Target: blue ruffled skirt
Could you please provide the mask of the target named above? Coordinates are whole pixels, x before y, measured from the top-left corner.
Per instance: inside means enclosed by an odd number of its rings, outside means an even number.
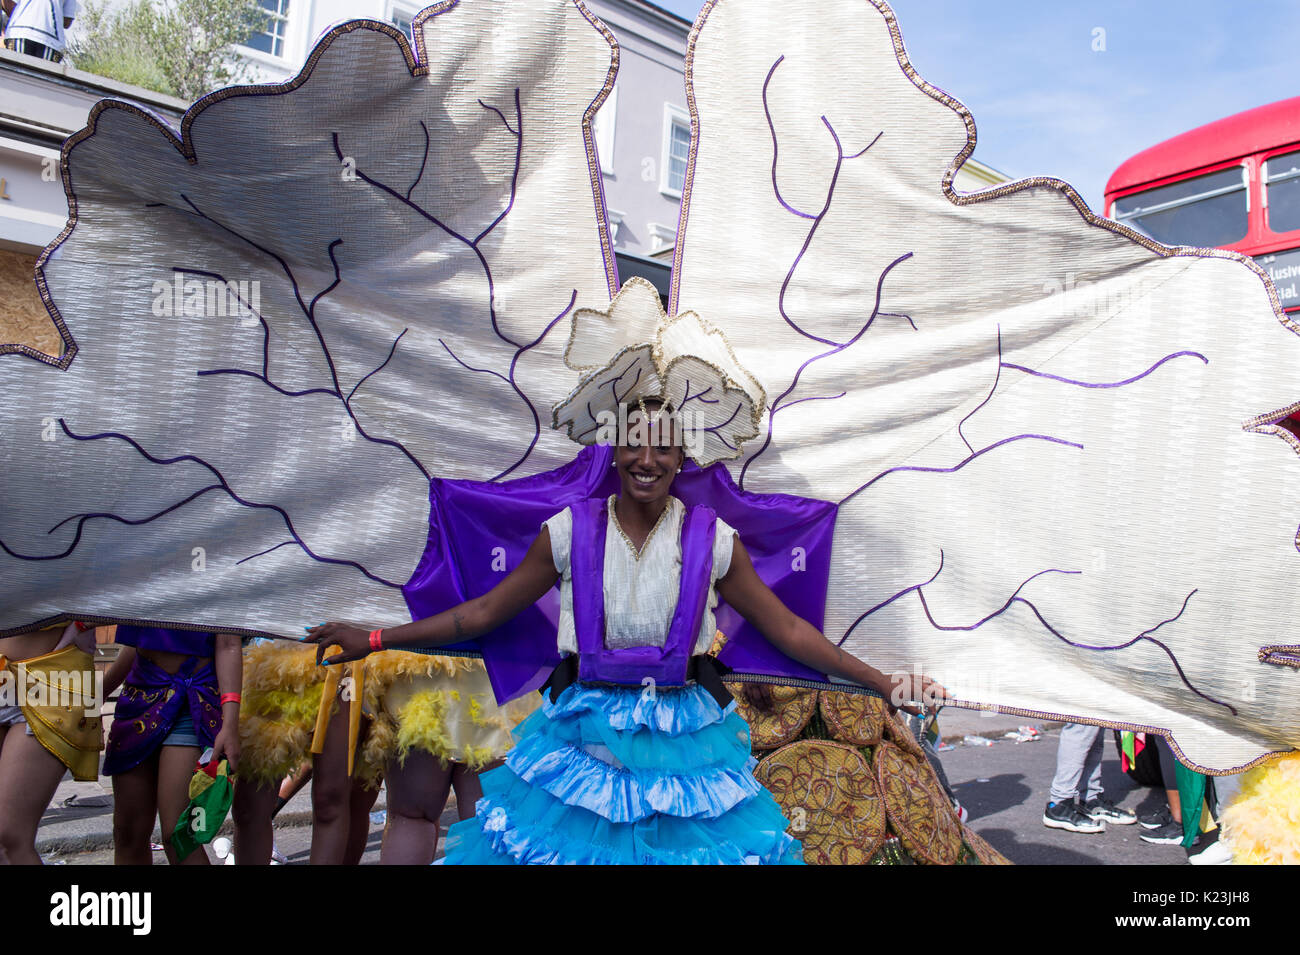
[[[749,728],[730,703],[724,710],[702,687],[659,689],[593,687],[574,683],[552,704],[549,699],[516,730],[519,741],[502,766],[481,776],[483,792],[474,816],[450,827],[445,864],[802,864],[802,846],[786,832],[788,824],[776,802],[753,776]]]

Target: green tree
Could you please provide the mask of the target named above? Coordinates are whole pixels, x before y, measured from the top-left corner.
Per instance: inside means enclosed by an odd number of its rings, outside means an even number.
[[[68,56],[74,66],[103,76],[192,100],[215,88],[248,79],[251,67],[232,49],[263,24],[266,12],[258,0],[136,0],[110,10],[105,0],[90,0],[79,17],[80,27],[69,41]]]

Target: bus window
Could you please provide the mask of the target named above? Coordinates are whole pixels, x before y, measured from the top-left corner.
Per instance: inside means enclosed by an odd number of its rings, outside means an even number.
[[[1164,244],[1209,247],[1229,245],[1244,239],[1248,231],[1248,201],[1245,167],[1236,166],[1115,199],[1113,217]]]
[[[1264,166],[1265,200],[1269,228],[1275,233],[1283,233],[1300,229],[1300,151],[1269,157]]]

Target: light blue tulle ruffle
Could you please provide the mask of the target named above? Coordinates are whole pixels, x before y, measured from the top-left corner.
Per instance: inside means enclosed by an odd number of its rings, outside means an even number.
[[[746,863],[801,863],[801,846],[786,833],[787,823],[778,805],[752,776],[748,728],[731,705],[724,709],[702,688],[643,690],[574,685],[530,717],[519,729],[520,741],[503,767],[481,776],[484,793],[474,817],[452,826],[447,845],[447,863],[741,864]]]

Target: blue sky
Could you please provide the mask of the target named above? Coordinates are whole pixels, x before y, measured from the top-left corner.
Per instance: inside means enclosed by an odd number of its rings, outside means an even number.
[[[1081,0],[1058,3],[1005,0],[1001,3],[980,3],[973,0],[894,0],[893,4],[912,63],[924,78],[963,101],[974,115],[978,134],[976,158],[1015,178],[1045,174],[1067,180],[1100,212],[1104,184],[1116,167],[1135,152],[1193,127],[1248,108],[1300,94],[1300,4],[1293,0],[1181,0]],[[653,0],[659,5],[692,19],[703,4],[697,0]],[[1105,51],[1093,52],[1094,29],[1104,29]]]

